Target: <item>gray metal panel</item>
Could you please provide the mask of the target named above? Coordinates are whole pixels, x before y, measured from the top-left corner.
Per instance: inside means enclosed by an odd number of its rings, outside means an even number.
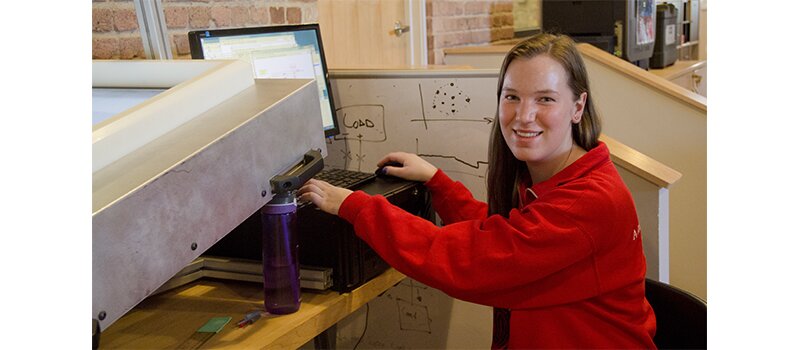
[[[100,322],[102,330],[123,315],[271,199],[268,180],[296,164],[309,149],[319,149],[327,155],[320,118],[320,105],[309,101],[318,101],[315,83],[304,80],[258,80],[256,84],[116,162],[93,174],[93,230],[92,234],[93,318],[104,312],[106,317]]]

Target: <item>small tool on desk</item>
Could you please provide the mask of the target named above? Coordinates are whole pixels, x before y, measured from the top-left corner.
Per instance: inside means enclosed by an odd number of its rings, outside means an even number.
[[[246,326],[251,324],[258,320],[261,316],[261,311],[254,311],[247,314],[244,319],[243,319],[237,323],[238,327],[241,328],[246,327]]]
[[[196,349],[203,345],[207,341],[215,334],[222,330],[227,323],[233,318],[230,317],[213,317],[201,327],[190,337],[178,346],[179,349]]]

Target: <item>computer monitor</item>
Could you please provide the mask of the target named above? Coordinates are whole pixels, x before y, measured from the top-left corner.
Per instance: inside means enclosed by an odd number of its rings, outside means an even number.
[[[188,33],[191,55],[195,59],[241,59],[251,63],[256,78],[287,79],[315,79],[319,94],[322,123],[326,138],[339,134],[338,122],[335,116],[335,107],[332,95],[320,32],[318,24],[295,25],[192,31]]]

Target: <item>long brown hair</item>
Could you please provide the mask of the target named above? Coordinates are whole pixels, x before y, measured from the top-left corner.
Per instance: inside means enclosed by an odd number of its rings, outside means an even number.
[[[518,185],[521,178],[528,170],[525,162],[516,159],[504,139],[499,120],[499,103],[507,68],[514,59],[521,58],[528,59],[544,54],[558,62],[563,66],[568,76],[568,84],[573,94],[573,100],[578,99],[583,92],[587,93],[586,103],[582,117],[578,124],[572,124],[572,138],[577,145],[588,151],[597,146],[601,127],[599,118],[593,105],[586,68],[573,40],[567,36],[545,33],[534,36],[514,46],[506,56],[500,69],[497,91],[497,109],[495,121],[492,129],[489,152],[489,162],[487,178],[487,189],[489,214],[500,214],[506,217],[512,209],[519,205]]]

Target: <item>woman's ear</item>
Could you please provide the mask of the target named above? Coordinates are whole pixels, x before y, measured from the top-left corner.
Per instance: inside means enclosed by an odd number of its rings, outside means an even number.
[[[587,99],[587,92],[584,92],[579,95],[578,99],[573,103],[575,103],[574,107],[575,107],[573,115],[570,121],[574,124],[578,124],[581,120],[585,107]]]

